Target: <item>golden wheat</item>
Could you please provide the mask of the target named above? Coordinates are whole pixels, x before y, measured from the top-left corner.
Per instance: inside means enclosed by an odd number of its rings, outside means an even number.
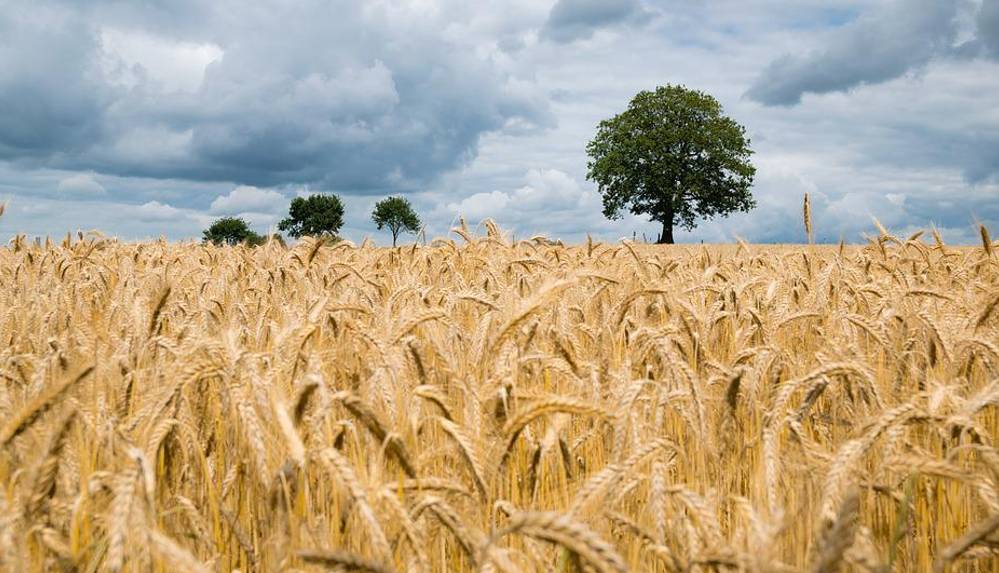
[[[273,241],[255,248],[157,242],[129,244],[95,234],[68,235],[61,243],[16,237],[0,253],[0,536],[0,571],[502,571],[946,571],[997,571],[999,539],[999,260],[984,226],[981,247],[946,247],[937,231],[896,239],[882,225],[867,246],[658,246],[588,242],[576,248],[539,237],[515,242],[489,220],[481,238],[462,219],[449,238],[398,250],[309,239],[290,249]],[[813,241],[810,197],[803,210],[807,236]]]

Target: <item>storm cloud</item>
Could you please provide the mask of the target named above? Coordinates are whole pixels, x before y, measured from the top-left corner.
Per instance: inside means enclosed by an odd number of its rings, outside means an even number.
[[[767,105],[797,105],[805,93],[819,94],[846,90],[864,84],[877,83],[896,78],[926,63],[952,47],[956,29],[957,2],[953,0],[897,0],[871,14],[863,16],[834,33],[824,46],[804,54],[785,54],[772,62],[747,91],[749,97]]]
[[[647,15],[639,0],[558,0],[551,9],[549,16],[542,30],[542,37],[561,43],[590,38],[594,32],[603,27],[624,23],[636,23]]]
[[[418,186],[474,157],[479,136],[513,122],[540,128],[553,124],[545,100],[509,83],[510,78],[489,61],[449,44],[430,24],[414,19],[404,28],[401,13],[350,1],[218,5],[211,11],[155,2],[148,15],[131,8],[79,8],[69,4],[15,3],[0,15],[3,49],[0,53],[0,105],[5,111],[0,120],[0,158],[31,166],[70,169],[85,167],[116,175],[241,183],[264,186],[305,182],[323,188],[378,192],[390,188]],[[165,24],[151,16],[166,13]]]

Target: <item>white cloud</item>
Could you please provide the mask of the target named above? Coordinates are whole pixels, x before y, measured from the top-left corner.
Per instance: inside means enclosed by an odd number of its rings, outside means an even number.
[[[623,221],[609,221],[603,217],[601,197],[592,186],[584,187],[570,175],[558,169],[531,169],[522,175],[523,184],[508,191],[495,190],[473,194],[457,202],[448,203],[444,211],[435,213],[437,219],[461,216],[473,225],[486,218],[493,218],[501,227],[514,231],[519,237],[540,234],[567,240],[579,240],[589,234],[615,241],[619,236],[630,235],[633,230],[650,234],[654,226],[641,218],[625,214]]]
[[[508,192],[495,190],[490,192],[473,194],[459,202],[449,203],[447,207],[452,213],[471,219],[502,216],[504,210],[509,209],[518,213],[550,213],[554,211],[573,211],[580,207],[592,207],[600,204],[596,192],[584,191],[576,180],[564,172],[556,169],[531,169],[524,175],[525,185]]]
[[[184,211],[167,204],[161,203],[158,201],[149,201],[132,209],[134,215],[139,221],[154,222],[174,221],[185,217]]]
[[[905,193],[887,193],[885,196],[888,201],[894,205],[901,206],[905,203],[906,197]]]
[[[494,217],[502,213],[511,200],[509,194],[501,191],[493,191],[476,193],[468,197],[457,203],[452,203],[448,205],[448,209],[456,215],[464,217],[467,219],[483,219],[489,217]]]
[[[178,42],[138,30],[121,29],[112,27],[103,27],[100,32],[100,41],[103,52],[102,65],[104,71],[116,81],[129,88],[134,87],[147,78],[158,83],[167,91],[194,92],[201,86],[207,66],[223,57],[223,51],[218,45],[207,43]]]
[[[60,194],[67,196],[80,197],[87,197],[102,196],[106,194],[106,189],[96,179],[94,173],[78,173],[65,178],[59,181],[57,188]]]
[[[248,186],[238,186],[227,194],[218,197],[212,201],[209,209],[210,213],[217,215],[234,215],[251,212],[260,213],[275,213],[287,208],[289,201],[284,195],[275,191]]]

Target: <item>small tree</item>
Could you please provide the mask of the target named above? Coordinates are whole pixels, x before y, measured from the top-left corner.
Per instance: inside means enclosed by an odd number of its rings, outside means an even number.
[[[756,205],[749,191],[756,171],[749,161],[752,152],[743,127],[723,114],[721,105],[710,95],[683,87],[666,85],[653,91],[642,91],[634,97],[626,111],[600,123],[595,138],[586,146],[590,159],[587,178],[597,183],[602,196],[605,216],[614,219],[626,208],[635,214],[646,215],[663,225],[657,243],[672,243],[675,224],[691,231],[697,219],[724,216],[736,211],[747,211]]]
[[[282,247],[286,246],[283,236],[279,233],[275,233],[268,235],[261,235],[255,234],[255,236],[247,240],[247,244],[251,246],[259,246],[266,245],[267,243],[272,241],[277,243]]]
[[[262,238],[251,230],[245,220],[235,217],[224,217],[213,222],[210,227],[203,232],[203,240],[218,245],[236,245],[242,243],[255,244]]]
[[[394,197],[390,196],[376,203],[372,216],[373,221],[377,224],[379,230],[388,227],[392,234],[394,248],[396,245],[398,235],[404,231],[414,233],[418,232],[421,224],[420,220],[407,199],[403,197]]]
[[[289,216],[281,221],[278,226],[279,230],[288,232],[292,237],[299,238],[306,236],[322,236],[335,238],[343,224],[344,208],[340,198],[333,194],[315,194],[305,198],[297,197],[290,203]]]

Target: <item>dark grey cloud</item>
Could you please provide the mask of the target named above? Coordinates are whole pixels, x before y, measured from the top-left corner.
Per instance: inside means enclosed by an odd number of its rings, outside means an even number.
[[[317,1],[214,4],[214,9],[160,2],[137,5],[122,2],[54,3],[15,2],[0,15],[0,159],[29,166],[91,170],[114,175],[229,182],[265,186],[295,183],[364,192],[417,188],[474,158],[480,136],[513,122],[538,129],[553,125],[546,101],[511,83],[511,78],[490,61],[446,40],[434,27],[416,22],[401,35],[395,15],[353,1]],[[203,79],[194,91],[173,90],[138,54],[108,52],[117,35],[126,38],[118,43],[163,59],[196,41],[215,47],[221,55],[203,69]]]
[[[954,0],[898,0],[874,13],[864,15],[834,33],[825,46],[805,54],[785,54],[767,66],[746,92],[750,98],[766,105],[788,106],[798,104],[805,93],[819,94],[848,90],[860,85],[877,83],[893,79],[924,65],[936,56],[950,49],[955,38],[958,3]]]
[[[945,90],[936,89],[933,82],[919,82],[924,90],[934,90],[933,94],[913,94],[905,105],[908,109],[885,109],[885,116],[878,118],[871,117],[874,109],[883,109],[880,102],[861,115],[867,117],[866,125],[861,124],[832,137],[855,154],[855,164],[866,169],[890,166],[901,169],[947,169],[959,175],[972,186],[999,181],[999,117],[982,113],[976,105],[982,95],[975,85],[954,85]],[[967,63],[967,74],[987,73],[993,65]],[[997,83],[990,82],[989,90]]]
[[[972,184],[980,184],[991,180],[999,182],[999,126],[994,122],[988,123],[984,122],[973,131],[963,132],[958,129],[932,128],[910,125],[904,127],[896,136],[896,140],[904,143],[892,149],[873,150],[874,156],[882,161],[889,160],[900,166],[912,165],[921,160],[923,165],[957,168],[966,180]]]
[[[999,0],[985,0],[981,4],[965,3],[954,0],[910,0],[894,2],[863,16],[832,34],[822,47],[802,55],[785,55],[773,61],[754,82],[746,93],[751,99],[770,106],[792,106],[800,103],[803,95],[846,91],[858,86],[882,83],[923,68],[933,60],[999,57]],[[995,177],[999,171],[999,126],[989,119],[974,125],[957,120],[964,112],[959,106],[968,102],[941,99],[939,106],[928,113],[950,114],[954,121],[932,122],[930,117],[916,117],[893,110],[879,124],[873,137],[885,145],[873,146],[864,162],[889,161],[897,165],[918,165],[957,166],[969,183],[980,183]],[[970,12],[971,20],[970,38],[961,39],[961,17]],[[936,90],[938,86],[926,84],[927,93]]]
[[[542,37],[560,43],[565,43],[588,38],[599,28],[627,22],[635,22],[647,15],[639,0],[557,0],[550,12],[548,19],[541,32]]]
[[[977,39],[985,53],[994,58],[999,58],[999,0],[984,0],[979,12],[977,22]]]
[[[0,159],[13,160],[28,158],[43,160],[53,152],[76,153],[86,149],[90,143],[105,136],[102,118],[112,101],[111,94],[102,84],[95,66],[99,47],[91,26],[57,11],[36,13],[34,9],[15,6],[0,10],[0,111]]]
[[[906,203],[906,214],[911,217],[931,221],[937,225],[947,227],[959,227],[972,228],[978,221],[999,221],[999,206],[994,195],[984,191],[977,192],[965,192],[952,197],[915,197]]]

